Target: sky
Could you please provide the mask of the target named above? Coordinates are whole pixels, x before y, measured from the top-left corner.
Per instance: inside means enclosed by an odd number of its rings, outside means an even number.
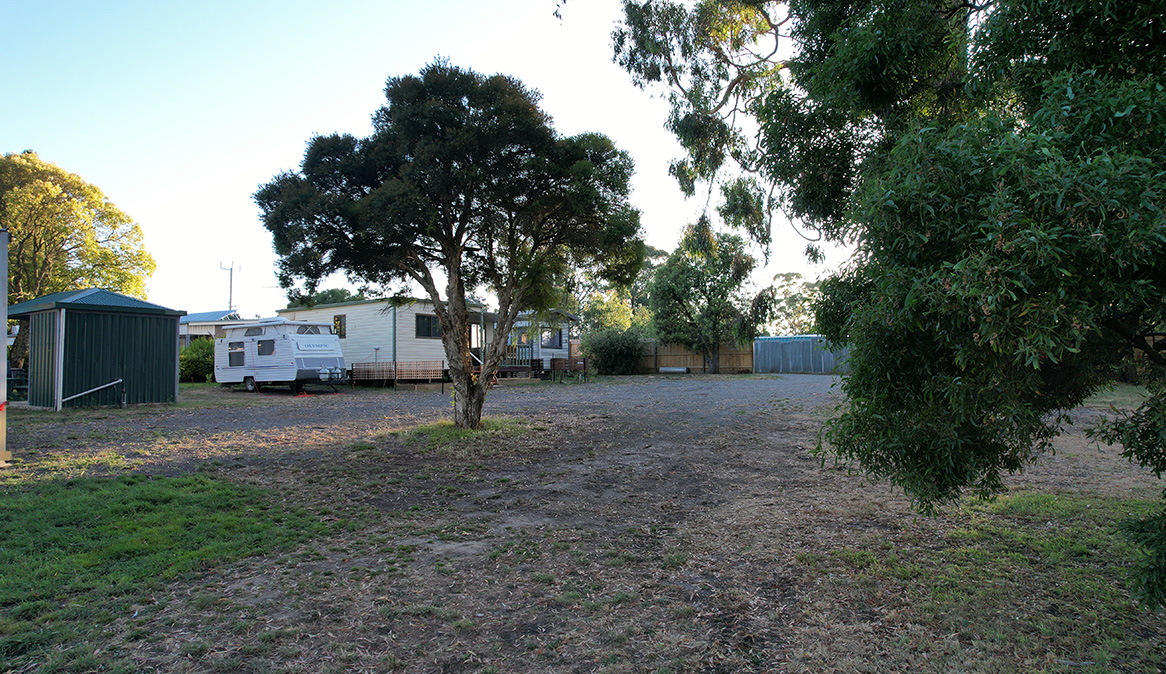
[[[0,154],[29,150],[92,183],[142,227],[145,247],[159,266],[146,283],[149,301],[191,313],[225,309],[230,301],[244,317],[270,316],[287,301],[276,280],[276,256],[251,195],[280,172],[297,169],[310,137],[334,133],[369,136],[371,115],[383,104],[387,78],[415,73],[439,56],[462,68],[514,76],[542,94],[541,104],[559,133],[603,132],[636,160],[632,202],[641,210],[646,243],[670,252],[684,227],[709,205],[707,192],[686,200],[668,173],[668,164],[682,152],[664,125],[668,108],[660,93],[639,90],[613,61],[610,35],[621,15],[620,0],[570,0],[555,18],[555,0],[312,1],[272,0],[185,3],[118,1],[0,0]],[[755,277],[764,284],[776,273],[794,271],[812,279],[841,263],[846,252],[829,250],[825,265],[811,265],[804,256],[805,241],[786,224],[777,224],[770,264]],[[351,286],[338,276],[321,287]]]

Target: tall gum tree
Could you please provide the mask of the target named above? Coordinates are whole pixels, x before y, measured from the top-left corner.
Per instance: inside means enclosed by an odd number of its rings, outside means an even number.
[[[556,285],[570,270],[586,265],[615,282],[629,283],[641,266],[643,252],[638,211],[628,202],[633,162],[606,137],[595,133],[559,138],[538,106],[538,96],[510,76],[485,76],[438,60],[416,75],[389,78],[385,91],[387,103],[373,115],[373,134],[365,139],[342,134],[312,138],[299,171],[278,175],[254,195],[280,258],[280,283],[290,289],[301,280],[309,293],[324,276],[343,271],[352,279],[386,288],[416,282],[434,304],[455,393],[454,420],[457,427],[478,427],[488,387],[505,353],[507,338],[519,312],[547,309],[556,296]],[[479,364],[471,349],[467,294],[482,288],[492,290],[499,302],[496,329]]]
[[[719,373],[719,357],[722,344],[741,344],[751,342],[772,313],[774,301],[773,288],[766,288],[752,295],[746,292],[745,286],[757,260],[747,253],[745,241],[739,236],[714,232],[708,219],[702,218],[687,228],[677,248],[655,272],[650,291],[654,330],[661,341],[677,343],[702,354],[707,373]]]
[[[1166,24],[1166,3],[1081,0],[792,0],[627,1],[624,22],[613,34],[616,59],[639,85],[664,87],[673,105],[668,123],[687,152],[672,167],[683,187],[720,183],[726,217],[760,241],[768,241],[768,215],[778,209],[826,239],[855,245],[856,255],[844,269],[822,283],[816,314],[823,333],[850,348],[850,373],[842,381],[851,403],[826,426],[829,450],[902,487],[923,510],[933,510],[968,490],[985,497],[1004,491],[1003,475],[1021,470],[1048,450],[1069,409],[1115,380],[1120,364],[1136,354],[1152,395],[1139,410],[1093,429],[1096,438],[1123,443],[1125,456],[1161,476],[1166,466],[1166,341],[1155,336],[1166,331]],[[1166,516],[1166,510],[1125,527],[1146,551],[1139,582],[1148,601],[1166,604]]]

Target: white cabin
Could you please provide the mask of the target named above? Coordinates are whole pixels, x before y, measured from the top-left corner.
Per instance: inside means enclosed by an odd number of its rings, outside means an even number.
[[[331,324],[323,322],[293,321],[281,317],[223,326],[224,336],[215,340],[215,380],[224,385],[243,383],[249,391],[256,391],[261,384],[285,384],[297,389],[308,383],[336,383],[346,379],[345,361],[338,336],[332,334]]]
[[[395,305],[387,299],[373,299],[276,310],[278,315],[287,319],[325,322],[332,326],[349,367],[357,363],[399,363],[423,361],[443,361],[447,358],[441,338],[441,328],[431,301],[419,299],[400,305]],[[493,314],[484,313],[485,306],[470,305],[471,345],[478,358],[484,335],[486,343],[493,337]]]

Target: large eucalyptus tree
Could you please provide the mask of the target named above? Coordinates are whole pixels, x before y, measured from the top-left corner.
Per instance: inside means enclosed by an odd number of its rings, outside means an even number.
[[[573,266],[590,265],[600,274],[627,283],[641,266],[642,254],[638,212],[628,201],[633,161],[602,134],[559,137],[538,105],[538,96],[512,77],[482,75],[438,60],[416,75],[389,78],[385,92],[388,103],[374,114],[372,136],[331,135],[312,138],[299,171],[278,175],[254,195],[280,256],[281,284],[291,289],[301,280],[310,293],[327,274],[344,271],[352,279],[384,288],[414,282],[434,304],[455,393],[454,420],[459,427],[478,427],[489,382],[504,356],[508,335],[520,311],[545,309],[555,296],[555,285]],[[498,322],[482,363],[477,363],[471,350],[468,295],[479,289],[490,289],[498,298]]]
[[[1152,395],[1140,411],[1094,429],[1100,438],[1122,441],[1127,457],[1159,474],[1166,470],[1166,342],[1166,323],[1166,3],[1081,0],[700,0],[695,2],[627,1],[625,23],[614,34],[617,61],[643,86],[663,85],[673,102],[669,123],[686,151],[672,171],[690,193],[700,184],[720,184],[722,214],[761,242],[769,241],[769,215],[778,209],[819,237],[856,246],[852,263],[822,284],[816,320],[829,337],[850,347],[849,406],[828,425],[829,450],[903,487],[925,511],[956,498],[966,488],[986,497],[1004,490],[1002,475],[1020,470],[1048,450],[1066,411],[1115,380],[1118,363],[1137,353]],[[1166,511],[1127,527],[1147,552],[1143,587],[1152,601],[1166,602]]]

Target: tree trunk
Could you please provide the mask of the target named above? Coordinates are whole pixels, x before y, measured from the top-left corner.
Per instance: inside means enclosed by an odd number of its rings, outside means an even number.
[[[485,389],[477,382],[468,382],[468,387],[458,387],[455,383],[454,420],[455,426],[459,428],[475,429],[480,426],[482,411],[485,399]]]
[[[711,350],[705,350],[706,369],[706,373],[711,374],[715,374],[719,373],[719,354],[720,350],[719,345]]]
[[[30,337],[30,323],[29,319],[23,319],[19,321],[19,329],[17,333],[12,347],[8,354],[9,364],[10,368],[17,369],[22,368],[24,365],[29,353]]]

